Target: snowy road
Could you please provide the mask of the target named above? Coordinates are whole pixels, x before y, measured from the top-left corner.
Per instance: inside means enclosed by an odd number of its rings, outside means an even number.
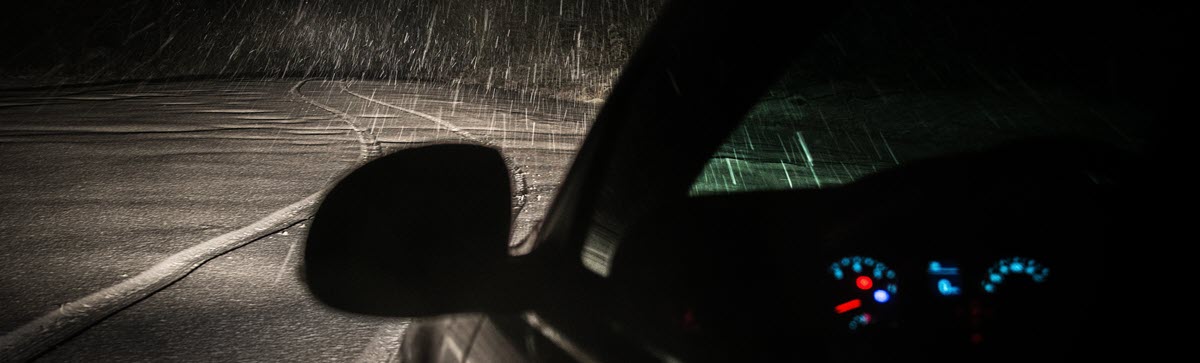
[[[368,318],[334,312],[314,302],[298,279],[299,255],[312,209],[325,188],[363,161],[404,148],[435,142],[481,143],[502,150],[514,177],[515,240],[523,236],[543,214],[596,111],[596,106],[451,85],[291,79],[270,81],[164,83],[32,91],[0,91],[0,262],[0,361],[34,356],[50,362],[99,356],[122,361],[180,360],[195,361],[392,360],[405,333],[416,328],[406,321]],[[1044,101],[1077,106],[1052,108],[1014,96],[943,91],[895,92],[885,97],[859,97],[872,91],[871,84],[836,83],[837,93],[821,85],[763,99],[712,159],[692,190],[698,194],[767,188],[820,187],[845,183],[867,174],[927,156],[974,149],[1024,137],[1064,133],[1128,141],[1138,128],[1085,117],[1096,111],[1069,92]],[[491,321],[465,316],[436,322],[444,331],[482,339],[471,353],[503,361],[505,345],[473,332],[496,328]],[[468,351],[448,340],[439,349],[453,356]]]
[[[514,236],[522,236],[542,214],[595,112],[595,106],[461,87],[415,83],[280,80],[225,82],[211,81],[105,86],[40,91],[0,91],[0,255],[0,356],[8,358],[36,355],[43,361],[61,361],[99,355],[113,360],[387,360],[407,327],[407,322],[353,316],[329,310],[311,299],[297,277],[300,247],[316,195],[361,161],[413,145],[434,142],[483,143],[503,150],[518,185],[513,207],[520,208]],[[197,269],[194,264],[218,255]]]

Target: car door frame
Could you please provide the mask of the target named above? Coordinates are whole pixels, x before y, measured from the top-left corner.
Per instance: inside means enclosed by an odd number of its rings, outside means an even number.
[[[691,185],[710,157],[805,45],[816,40],[828,23],[840,16],[848,5],[841,2],[785,2],[755,3],[698,0],[669,2],[619,78],[588,133],[542,223],[526,240],[533,243],[533,251],[525,259],[537,261],[547,273],[540,282],[548,293],[541,304],[528,313],[525,320],[580,361],[642,361],[655,354],[612,334],[604,320],[606,286],[603,267],[585,266],[584,256],[597,246],[613,248],[626,228],[654,209],[686,198]]]

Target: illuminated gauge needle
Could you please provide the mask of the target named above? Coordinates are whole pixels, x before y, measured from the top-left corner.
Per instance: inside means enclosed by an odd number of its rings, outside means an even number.
[[[847,312],[861,307],[862,303],[860,299],[854,299],[835,306],[835,309],[838,314],[846,313]]]

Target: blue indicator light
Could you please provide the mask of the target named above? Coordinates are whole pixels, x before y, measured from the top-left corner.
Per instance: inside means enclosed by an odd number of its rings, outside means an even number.
[[[989,277],[990,281],[994,283],[999,283],[1001,282],[1003,278],[1000,274],[993,273],[989,275]]]
[[[993,293],[995,290],[995,286],[994,284],[986,283],[983,286],[985,291],[989,293]]]
[[[890,270],[889,269],[886,273],[887,278],[890,279],[894,279],[896,275],[894,271]]]
[[[885,303],[890,300],[890,295],[887,291],[883,290],[876,290],[873,295],[874,298],[877,302],[881,303]]]
[[[861,273],[862,271],[862,267],[861,263],[857,262],[855,262],[852,266],[852,270],[856,273]]]
[[[930,261],[928,269],[929,274],[934,275],[958,275],[958,267],[953,264],[944,264],[938,261]]]
[[[1034,274],[1036,270],[1036,266],[1035,266],[1031,264],[1029,265],[1027,265],[1025,269],[1025,273],[1028,274],[1032,275]]]
[[[948,279],[940,279],[937,284],[937,289],[942,295],[946,296],[959,295],[960,289],[952,284]]]
[[[1012,272],[1017,273],[1021,273],[1024,269],[1024,265],[1019,262],[1013,262],[1009,267]]]

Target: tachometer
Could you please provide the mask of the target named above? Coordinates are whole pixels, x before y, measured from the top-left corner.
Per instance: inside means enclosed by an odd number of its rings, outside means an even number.
[[[829,271],[835,280],[835,296],[833,309],[851,331],[861,329],[869,325],[875,325],[886,311],[886,307],[891,304],[897,293],[896,273],[881,262],[871,257],[857,256],[849,256],[841,259],[830,266]]]
[[[981,283],[983,290],[988,293],[996,293],[1000,287],[1010,281],[1016,280],[1022,283],[1031,282],[1035,284],[1040,284],[1045,282],[1049,273],[1049,269],[1034,259],[1030,259],[1021,257],[1012,257],[999,260],[989,268]]]

